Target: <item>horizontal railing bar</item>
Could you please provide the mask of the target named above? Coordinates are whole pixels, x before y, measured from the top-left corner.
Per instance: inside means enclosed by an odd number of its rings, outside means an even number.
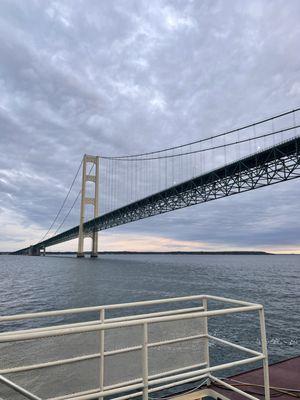
[[[160,373],[154,374],[149,376],[149,384],[151,383],[150,380],[152,380],[159,377],[162,377],[170,375],[180,371],[186,371],[190,369],[200,368],[208,364],[205,362],[197,364],[196,364],[189,366],[172,370]]]
[[[125,303],[115,304],[104,306],[106,310],[120,308],[126,308],[142,306],[167,303],[182,302],[203,299],[204,295],[194,295],[190,296],[178,297],[171,298],[167,298],[154,300],[138,301],[139,302]]]
[[[213,300],[219,301],[227,303],[235,304],[247,306],[260,305],[260,304],[243,301],[229,298],[222,297],[220,296],[208,295],[204,295],[204,297],[208,299]]]
[[[143,381],[142,377],[140,378],[138,378],[122,382],[116,383],[117,384],[108,385],[103,388],[104,391],[113,389],[123,387],[124,385],[128,386],[133,385],[139,383],[141,383]]]
[[[28,371],[56,366],[64,365],[87,360],[97,358],[98,358],[102,355],[100,353],[96,353],[94,354],[80,356],[67,359],[51,361],[43,363],[29,365],[18,367],[9,368],[1,370],[0,369],[0,374],[4,374],[21,372]]]
[[[80,392],[64,395],[53,398],[49,398],[46,400],[72,400],[79,396],[81,396],[85,395],[98,393],[100,390],[100,388],[95,388],[97,389],[92,389]]]
[[[31,393],[25,389],[14,383],[8,379],[0,375],[0,382],[1,382],[5,385],[11,388],[15,391],[21,394],[25,397],[30,400],[42,400],[41,398]]]
[[[153,300],[143,301],[128,303],[113,304],[107,305],[97,306],[78,308],[59,310],[41,312],[18,314],[14,315],[0,316],[0,322],[27,319],[39,318],[55,316],[71,314],[83,313],[100,311],[104,309],[106,310],[136,307],[149,305],[160,304],[198,300],[205,298],[229,303],[242,305],[249,306],[256,305],[258,304],[233,299],[229,299],[222,297],[210,295],[196,295],[192,296],[188,296]]]
[[[203,374],[230,368],[233,367],[246,364],[255,362],[263,359],[265,357],[263,356],[257,356],[253,357],[228,363],[225,363],[217,366],[205,368],[200,371],[194,371],[186,373],[175,375],[171,377],[152,380],[148,383],[152,385],[154,384],[158,384],[166,382],[169,380],[174,380],[187,377],[186,378],[194,376],[199,372],[203,373]]]
[[[217,371],[241,365],[244,365],[248,363],[253,363],[261,360],[264,359],[264,355],[260,355],[260,356],[251,357],[246,359],[236,361],[219,365],[212,367],[209,368],[210,371],[209,372],[213,371]]]
[[[75,397],[73,393],[72,397],[66,396],[62,396],[50,398],[46,399],[49,400],[95,400],[99,395],[100,391],[94,392],[93,390],[93,392],[80,395],[81,394],[75,394]],[[141,391],[114,398],[114,400],[125,400],[139,396],[140,396],[144,393]]]
[[[259,356],[259,355],[263,355],[263,353],[247,348],[243,346],[232,343],[228,341],[211,335],[207,335],[208,338],[225,345],[227,345],[242,351],[248,352],[248,353]]]
[[[96,397],[101,397],[108,396],[116,394],[120,394],[120,393],[129,391],[136,390],[143,388],[143,382],[135,384],[133,384],[129,386],[124,386],[117,388],[104,391],[106,390],[103,390],[98,392],[94,394],[94,397],[88,397],[89,399],[93,399]]]
[[[173,339],[166,340],[158,342],[149,343],[148,346],[149,347],[154,347],[158,346],[165,345],[182,342],[187,341],[194,340],[207,337],[207,335],[205,334],[201,334],[197,335],[191,336],[177,338]]]
[[[72,397],[61,397],[50,398],[47,400],[93,400],[97,397],[102,397],[107,396],[110,394],[99,391],[100,392],[94,392],[90,394],[82,395],[74,397],[74,394],[72,394]],[[208,374],[203,374],[205,375],[201,375],[195,376],[191,378],[168,384],[162,386],[149,389],[149,393],[153,392],[158,391],[172,387],[181,385],[208,377]],[[116,396],[115,400],[123,400],[139,396],[141,396],[143,392],[141,391],[117,397]],[[132,387],[128,387],[128,388],[123,391],[130,391],[136,389]]]
[[[172,387],[181,385],[195,381],[208,377],[208,374],[203,374],[205,375],[194,376],[196,377],[189,378],[173,383],[168,384],[155,388],[153,388],[149,389],[149,393],[161,390],[167,389]]]
[[[259,398],[251,395],[229,384],[211,375],[210,376],[211,380],[221,385],[246,397],[250,399],[251,400],[260,400]]]
[[[67,359],[51,361],[43,363],[11,368],[0,370],[0,374],[14,373],[44,368],[62,365],[78,362],[101,357],[101,353],[95,353],[93,354],[85,355],[71,358]],[[128,348],[118,349],[104,352],[104,356],[109,356],[134,351],[143,349],[141,345],[140,346],[136,346]]]
[[[140,396],[144,395],[143,394],[143,391],[138,391],[140,392],[137,392],[121,396],[114,398],[114,400],[125,400],[133,398]],[[77,399],[75,398],[74,400],[79,400],[77,397]],[[148,389],[148,393],[150,392]],[[81,397],[80,400],[82,400]]]
[[[165,376],[170,375],[177,372],[182,372],[193,369],[198,368],[200,368],[208,364],[205,361],[204,363],[196,364],[176,369],[156,374],[150,375],[149,376],[149,381],[158,377],[162,377]],[[107,390],[120,387],[125,385],[129,385],[137,383],[142,382],[142,378],[138,378],[136,379],[127,381],[107,386],[103,389]]]
[[[105,320],[107,321],[112,322],[118,322],[136,319],[140,319],[153,317],[177,314],[186,313],[205,310],[204,309],[203,307],[193,307],[191,308],[186,308],[175,310],[170,310],[166,311],[149,313],[133,315],[115,318],[111,318]]]
[[[119,322],[129,320],[145,318],[150,318],[150,317],[167,315],[178,314],[186,312],[200,311],[205,309],[202,307],[193,307],[191,308],[181,309],[161,312],[144,314],[133,315],[115,318],[109,318],[104,321],[104,323]],[[22,330],[22,333],[30,333],[39,331],[43,331],[59,329],[81,326],[86,326],[103,323],[98,320],[92,320],[92,321],[76,323],[59,325],[55,325],[47,327],[37,328]],[[19,333],[21,331],[13,331],[9,332],[4,332],[0,333],[0,337],[4,335],[14,335]]]
[[[52,336],[60,336],[78,333],[98,331],[109,329],[114,329],[122,327],[134,326],[141,325],[145,323],[155,323],[171,321],[190,319],[201,317],[207,317],[253,311],[262,309],[262,305],[252,305],[254,306],[249,306],[230,308],[192,313],[150,318],[112,323],[99,324],[94,326],[78,327],[54,330],[31,333],[27,334],[6,335],[0,336],[0,343],[7,342],[11,342],[21,340],[27,340]]]
[[[98,389],[84,390],[83,392],[79,392],[70,394],[65,394],[62,396],[48,398],[47,400],[71,400],[75,399],[75,397],[91,394],[96,394],[100,392],[100,388],[96,388]]]
[[[3,316],[0,316],[0,322],[27,319],[39,318],[46,317],[63,315],[72,314],[100,311],[104,309],[107,310],[127,308],[142,306],[159,304],[189,301],[203,299],[204,295],[193,295],[195,296],[190,296],[170,298],[154,300],[143,301],[128,303],[113,304],[107,305],[97,306],[78,308],[59,310],[40,312],[20,314]]]
[[[139,346],[135,346],[127,348],[123,348],[114,350],[106,351],[104,353],[105,356],[116,355],[116,354],[120,354],[133,351],[141,350],[143,346],[141,345],[137,345]]]
[[[59,316],[63,315],[74,314],[93,312],[101,311],[104,308],[101,306],[96,306],[94,307],[77,308],[71,309],[59,310],[55,310],[51,311],[30,313],[22,314],[8,315],[4,316],[0,316],[0,322],[13,321],[28,319]]]
[[[199,380],[207,377],[207,375],[201,375],[191,378],[187,379],[177,382],[168,384],[158,387],[149,389],[148,392],[151,393],[162,390],[177,386],[181,386],[181,385]],[[129,398],[133,398],[139,396],[140,396],[144,393],[141,391],[128,395],[120,396],[115,398],[115,400],[126,400]],[[84,399],[76,399],[76,398],[73,400],[86,400]],[[54,399],[57,400],[61,400],[59,399]]]
[[[12,335],[16,335],[20,333],[20,332],[25,333],[31,333],[36,332],[49,331],[57,329],[62,329],[72,327],[87,326],[92,325],[101,324],[100,320],[98,319],[96,320],[92,320],[87,322],[73,323],[68,324],[54,325],[46,327],[39,327],[30,329],[26,329],[17,331],[2,332],[0,333],[0,338],[2,337],[1,336]]]

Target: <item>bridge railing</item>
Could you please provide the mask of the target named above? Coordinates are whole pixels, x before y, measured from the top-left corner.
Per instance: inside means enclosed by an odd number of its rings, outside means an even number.
[[[217,372],[259,361],[263,361],[264,373],[265,397],[269,399],[268,365],[266,339],[263,309],[262,305],[214,296],[200,295],[193,296],[92,307],[4,316],[0,317],[0,323],[13,323],[26,320],[81,314],[86,316],[95,312],[99,315],[97,320],[91,319],[87,321],[25,329],[20,329],[0,333],[0,395],[9,400],[29,399],[34,400],[50,399],[55,400],[85,400],[112,397],[120,400],[142,396],[145,400],[153,393],[190,383],[209,379],[222,385],[223,381],[212,375]],[[254,312],[259,314],[260,328],[261,351],[257,351],[209,334],[208,321],[211,317],[219,317]],[[223,364],[212,365],[210,357],[210,342],[214,342],[249,355],[238,360],[230,360]],[[211,301],[221,302],[222,307],[215,309],[207,308]],[[242,392],[248,399],[257,400],[254,396]],[[124,315],[117,315],[121,310],[130,310]],[[141,307],[143,312],[133,314]],[[240,389],[230,388],[240,393]],[[113,311],[112,317],[107,315]],[[17,394],[23,397],[13,397]],[[230,307],[223,307],[229,303]]]

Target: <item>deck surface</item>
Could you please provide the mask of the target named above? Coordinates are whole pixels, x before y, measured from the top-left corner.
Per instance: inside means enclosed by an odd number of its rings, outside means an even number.
[[[300,356],[299,356],[269,365],[270,387],[285,388],[300,390]],[[242,390],[249,392],[254,396],[263,399],[264,397],[264,391],[263,387],[257,386],[252,386],[253,384],[258,385],[263,385],[263,368],[258,368],[226,378],[225,382],[237,387]],[[232,400],[245,400],[245,397],[231,390],[222,388],[218,385],[213,384],[208,388],[219,394]],[[270,391],[271,399],[276,398],[279,400],[291,400],[296,398],[288,394],[280,393],[271,389]],[[195,400],[201,398],[201,391],[195,391],[194,393],[184,394],[175,398],[179,400]],[[237,386],[239,383],[235,381],[239,381],[250,385]]]

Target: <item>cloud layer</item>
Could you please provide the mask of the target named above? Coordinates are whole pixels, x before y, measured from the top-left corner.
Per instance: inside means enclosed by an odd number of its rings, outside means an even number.
[[[2,0],[0,6],[0,149],[0,194],[1,250],[13,250],[38,240],[48,228],[65,195],[84,153],[111,155],[149,151],[198,139],[299,105],[300,93],[299,77],[300,71],[299,28],[300,3],[296,0],[266,2],[260,1],[123,1],[32,1]],[[300,212],[297,204],[300,193],[299,181],[287,183],[134,223],[105,232],[104,249],[119,247],[125,249],[130,238],[130,249],[166,248],[217,249],[259,248],[300,251]],[[78,224],[79,216],[76,208],[67,221],[66,228]],[[71,248],[73,244],[64,244],[63,248]]]

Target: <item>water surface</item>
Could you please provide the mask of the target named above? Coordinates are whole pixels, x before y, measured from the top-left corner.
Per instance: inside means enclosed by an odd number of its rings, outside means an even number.
[[[300,354],[299,339],[300,283],[300,256],[242,255],[103,255],[96,259],[79,259],[72,257],[44,257],[0,256],[0,315],[30,312],[146,300],[206,293],[220,296],[246,300],[263,304],[265,308],[269,354],[270,361],[273,362]],[[240,315],[235,321],[229,317],[224,321],[218,318],[212,319],[209,324],[211,333],[253,348],[259,348],[257,321],[250,315]],[[226,354],[221,348],[213,356],[215,362],[226,362]],[[25,328],[35,326],[37,322],[23,321],[17,326]],[[15,326],[2,324],[1,331]],[[63,321],[60,316],[56,322]]]

